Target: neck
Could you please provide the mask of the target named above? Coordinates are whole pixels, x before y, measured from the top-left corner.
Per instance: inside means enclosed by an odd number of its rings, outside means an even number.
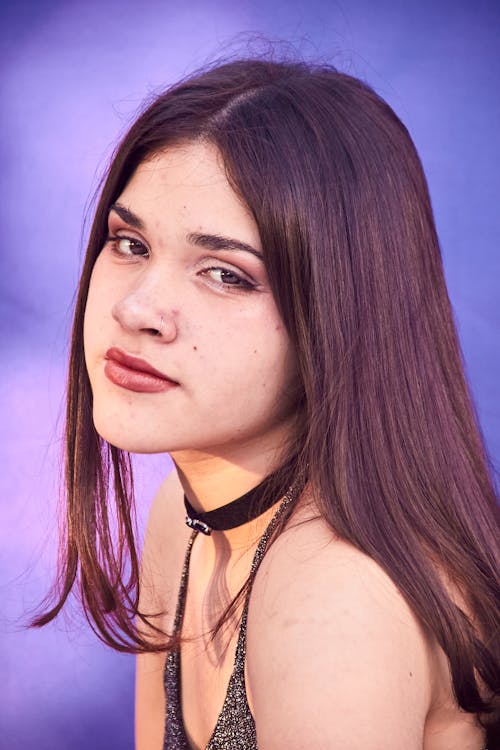
[[[269,440],[264,446],[261,440],[258,446],[232,447],[230,451],[209,453],[198,451],[184,451],[171,454],[183,489],[194,509],[199,512],[213,511],[243,495],[257,485],[279,466],[285,436],[274,436],[275,440]],[[274,506],[256,519],[242,526],[214,534],[209,539],[217,546],[219,540],[239,548],[260,537],[272,516]],[[281,499],[277,497],[276,502]]]
[[[255,486],[267,475],[268,471],[242,467],[225,461],[219,462],[212,461],[197,465],[195,470],[191,464],[188,470],[174,459],[181,484],[192,505],[197,511],[204,512],[210,511],[222,506],[243,494]]]
[[[170,454],[175,464],[184,491],[195,509],[202,512],[210,511],[227,503],[249,491],[279,466],[283,449],[286,445],[286,436],[285,427],[277,428],[272,435],[267,435],[265,439],[239,446],[232,445],[229,449],[211,452],[205,451],[177,451]]]

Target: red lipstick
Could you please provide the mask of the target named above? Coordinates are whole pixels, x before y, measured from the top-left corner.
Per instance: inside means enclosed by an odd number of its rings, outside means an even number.
[[[109,380],[116,385],[135,392],[150,393],[156,393],[168,390],[178,384],[156,369],[143,359],[127,354],[117,347],[112,347],[105,353],[105,360],[104,373]]]

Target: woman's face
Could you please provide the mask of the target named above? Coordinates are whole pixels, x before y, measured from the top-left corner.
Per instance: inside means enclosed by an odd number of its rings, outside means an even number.
[[[84,324],[85,357],[93,393],[93,411],[96,430],[113,445],[135,452],[198,450],[220,454],[250,445],[269,444],[270,437],[282,434],[293,410],[292,392],[296,379],[295,357],[268,284],[257,225],[227,180],[220,155],[212,144],[194,143],[168,149],[141,164],[109,213],[109,237],[96,261],[91,279]]]

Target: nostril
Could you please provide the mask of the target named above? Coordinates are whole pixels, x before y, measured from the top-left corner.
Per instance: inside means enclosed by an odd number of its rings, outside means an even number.
[[[112,310],[112,315],[121,327],[129,331],[153,337],[159,337],[167,343],[175,339],[177,331],[173,315],[165,312],[160,312],[151,301],[143,298],[138,293],[132,293],[115,304]]]
[[[157,337],[162,335],[160,330],[159,329],[151,328],[142,328],[143,332],[150,334],[149,335]]]

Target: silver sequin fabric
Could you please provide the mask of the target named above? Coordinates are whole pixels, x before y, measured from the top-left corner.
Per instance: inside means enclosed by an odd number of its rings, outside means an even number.
[[[230,678],[223,706],[205,750],[258,750],[254,719],[247,701],[244,670],[246,649],[246,631],[250,589],[245,600],[238,638],[233,671]],[[180,652],[176,651],[168,654],[166,661],[164,680],[167,703],[164,750],[190,750],[184,726],[181,707],[180,662]],[[260,540],[253,559],[251,571],[255,574],[263,558],[270,537],[278,521],[286,506],[296,498],[295,493],[289,492],[284,497],[278,509]],[[190,538],[186,552],[180,586],[174,627],[177,633],[182,628],[192,546],[198,532],[194,531]]]

